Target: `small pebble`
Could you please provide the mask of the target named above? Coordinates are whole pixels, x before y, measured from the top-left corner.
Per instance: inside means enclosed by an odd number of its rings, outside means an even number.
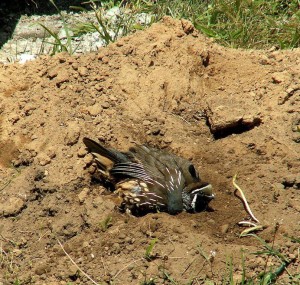
[[[40,153],[37,157],[38,163],[42,166],[43,166],[47,165],[51,163],[51,159],[48,155],[44,153]]]
[[[81,76],[86,76],[88,73],[88,69],[84,67],[78,67],[78,72],[80,75]]]
[[[90,190],[89,188],[84,188],[78,195],[78,199],[80,203],[83,203],[85,200]]]
[[[229,228],[229,224],[225,224],[221,226],[220,229],[222,234],[223,234],[227,233]]]
[[[4,203],[2,203],[1,208],[0,216],[7,216],[14,215],[20,212],[23,208],[25,204],[25,203],[21,198],[15,197],[11,197]]]
[[[71,146],[77,143],[79,139],[80,135],[80,128],[77,123],[72,122],[70,123],[69,123],[67,132],[65,138],[65,143],[70,146]]]
[[[95,104],[93,105],[88,107],[87,109],[88,113],[92,116],[96,116],[100,114],[102,110],[101,105],[99,104]],[[103,108],[103,105],[102,106]]]
[[[101,104],[103,109],[107,109],[111,106],[110,105],[108,102],[104,102]]]
[[[88,152],[86,148],[82,147],[78,150],[77,155],[80,159],[81,158],[85,156]]]

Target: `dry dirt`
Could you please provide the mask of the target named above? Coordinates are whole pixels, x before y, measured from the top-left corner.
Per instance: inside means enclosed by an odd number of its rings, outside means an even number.
[[[269,243],[273,241],[275,225],[280,225],[273,244],[293,262],[287,268],[291,275],[300,274],[299,244],[290,240],[289,236],[299,237],[300,223],[300,134],[298,130],[300,122],[300,50],[286,51],[247,51],[224,48],[196,32],[189,22],[165,18],[162,22],[90,54],[74,57],[64,54],[41,58],[33,62],[0,66],[0,208],[0,284],[93,284],[77,268],[63,251],[59,243],[82,270],[100,284],[139,284],[154,278],[153,284],[193,284],[220,284],[228,274],[227,262],[232,258],[235,281],[242,273],[242,251],[245,257],[247,276],[251,277],[264,270],[265,264],[274,270],[281,264],[277,258],[256,255],[252,253],[262,249],[262,244],[253,237],[238,237],[242,230],[237,223],[248,216],[240,200],[233,195],[232,177],[238,172],[238,182],[245,192],[252,210],[266,228],[257,234]],[[204,179],[213,185],[216,198],[211,204],[213,211],[172,216],[165,213],[148,214],[143,217],[136,217],[118,212],[110,195],[103,195],[103,187],[92,180],[87,165],[92,160],[81,142],[85,135],[124,151],[135,142],[163,148],[193,161]],[[154,238],[158,238],[151,253],[152,260],[145,260],[146,248]],[[278,284],[296,284],[285,271],[278,280]]]

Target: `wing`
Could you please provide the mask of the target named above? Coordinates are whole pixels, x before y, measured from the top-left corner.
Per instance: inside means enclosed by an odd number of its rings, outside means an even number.
[[[110,171],[111,175],[115,177],[119,176],[135,178],[142,180],[142,181],[151,183],[152,179],[150,175],[147,173],[142,164],[128,161],[129,162],[116,163],[112,169]]]

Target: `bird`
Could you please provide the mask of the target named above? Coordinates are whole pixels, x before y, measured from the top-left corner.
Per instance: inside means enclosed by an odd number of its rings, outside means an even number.
[[[193,164],[188,160],[163,150],[144,145],[136,145],[132,147],[126,152],[122,152],[115,149],[106,147],[89,138],[84,137],[83,142],[90,153],[92,154],[97,167],[97,171],[102,181],[113,186],[113,191],[121,200],[119,209],[124,211],[128,211],[134,215],[142,215],[151,212],[165,212],[174,215],[184,211],[192,213],[199,212],[207,209],[209,203],[215,196],[212,192],[212,187],[209,183],[202,181]]]

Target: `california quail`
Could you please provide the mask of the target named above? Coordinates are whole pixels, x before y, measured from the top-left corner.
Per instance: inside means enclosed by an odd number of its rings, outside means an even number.
[[[195,168],[191,162],[185,159],[169,153],[165,151],[143,145],[130,148],[128,152],[120,152],[114,149],[107,148],[88,138],[84,138],[83,141],[87,148],[93,155],[101,178],[110,183],[114,186],[114,192],[117,193],[122,200],[121,207],[124,210],[128,209],[134,214],[144,214],[148,212],[161,211],[167,212],[171,214],[175,214],[183,211],[192,212],[198,212],[206,209],[210,201],[214,198],[211,185],[201,180]]]

